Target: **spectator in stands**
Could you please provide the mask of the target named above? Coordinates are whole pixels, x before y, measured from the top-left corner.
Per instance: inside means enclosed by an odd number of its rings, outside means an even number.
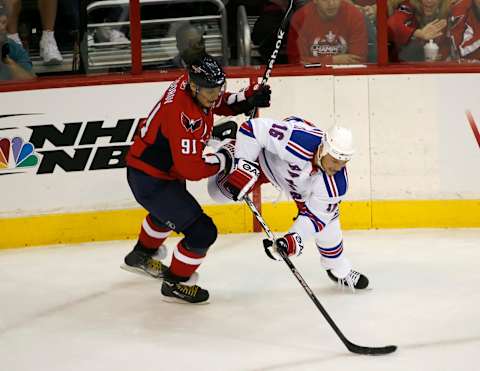
[[[400,61],[425,61],[424,46],[430,40],[434,40],[439,47],[439,52],[437,60],[444,60],[448,58],[450,53],[450,43],[446,35],[447,17],[449,10],[450,0],[405,0],[399,4],[388,19],[388,36],[391,43],[390,48],[390,60],[395,62]]]
[[[35,75],[32,71],[32,64],[26,51],[19,45],[7,37],[7,27],[8,19],[6,6],[2,3],[0,3],[0,80],[26,80],[35,78]]]
[[[170,35],[175,35],[176,41],[176,45],[178,52],[174,57],[163,62],[159,65],[153,67],[155,68],[186,68],[193,61],[197,59],[202,55],[206,54],[205,41],[203,36],[204,32],[202,27],[199,25],[194,25],[187,21],[180,23],[172,24],[169,31]],[[223,61],[217,60],[220,64]]]
[[[99,27],[95,29],[94,36],[96,41],[99,42],[125,43],[129,43],[129,40],[126,36],[124,32],[122,32],[121,27],[116,27],[107,26],[103,27]],[[129,10],[128,6],[122,7],[118,7],[107,8],[105,14],[103,18],[103,22],[123,22],[129,20]]]
[[[376,23],[377,17],[377,9],[376,0],[355,0],[354,3],[357,7],[363,13],[366,18],[366,22],[368,38],[368,54],[367,58],[368,62],[377,62],[377,27]]]
[[[291,20],[287,44],[288,59],[290,63],[352,64],[367,62],[367,30],[364,15],[352,4],[343,0],[312,0],[296,12]]]
[[[376,12],[377,8],[376,4],[376,0],[354,0],[350,1],[372,22],[375,23],[376,21]]]
[[[452,6],[451,15],[449,18],[449,33],[453,44],[452,53],[452,58],[462,62],[479,63],[480,61],[480,0],[462,0]]]
[[[376,62],[377,58],[377,36],[376,19],[376,15],[377,9],[376,0],[347,0],[356,6],[364,15],[366,19],[367,32],[368,38],[368,47],[367,62]]]
[[[267,63],[274,49],[277,38],[277,33],[279,25],[285,14],[289,1],[287,0],[270,0],[265,2],[263,9],[260,15],[257,19],[254,25],[251,36],[252,42],[259,47],[258,48],[262,63]],[[282,49],[276,59],[276,63],[287,63],[287,55]],[[294,7],[293,12],[297,10],[307,2],[306,0],[294,0]],[[284,36],[284,42],[286,41],[288,36]]]
[[[57,0],[38,0],[38,5],[43,29],[39,47],[40,47],[40,55],[43,60],[43,65],[57,65],[62,64],[63,58],[58,48],[54,33],[54,29],[57,11]],[[10,15],[7,28],[9,33],[8,37],[20,45],[22,45],[22,43],[18,33],[18,20],[21,9],[21,0],[6,0]]]
[[[201,55],[206,53],[205,45],[205,41],[203,37],[203,30],[199,27],[195,26],[188,22],[186,22],[179,27],[175,33],[177,48],[179,53],[173,60],[173,64],[175,67],[184,68],[190,64]]]

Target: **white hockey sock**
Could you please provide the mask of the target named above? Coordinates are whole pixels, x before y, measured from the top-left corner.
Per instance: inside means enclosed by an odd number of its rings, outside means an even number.
[[[342,254],[336,258],[329,258],[321,257],[321,262],[322,266],[326,269],[330,269],[337,278],[342,279],[346,277],[352,268],[350,261]]]

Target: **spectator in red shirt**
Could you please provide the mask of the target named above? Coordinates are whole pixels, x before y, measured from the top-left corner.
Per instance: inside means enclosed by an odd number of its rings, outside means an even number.
[[[450,53],[450,44],[446,35],[447,17],[449,9],[450,0],[405,0],[399,4],[388,19],[388,36],[391,43],[390,56],[390,60],[394,62],[399,61],[425,61],[423,46],[430,40],[434,40],[439,47],[438,60],[444,60],[448,58]]]
[[[367,32],[364,15],[352,4],[343,0],[314,0],[297,11],[292,17],[287,44],[289,63],[349,64],[362,63],[367,61]]]
[[[480,62],[480,0],[462,0],[452,6],[451,15],[449,19],[449,34],[451,38],[453,46],[453,53],[452,57],[463,62]]]

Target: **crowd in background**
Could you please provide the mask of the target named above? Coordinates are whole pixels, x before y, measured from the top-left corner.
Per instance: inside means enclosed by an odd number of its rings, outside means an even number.
[[[78,0],[0,0],[0,46],[3,54],[0,63],[0,76],[2,80],[35,78],[35,65],[42,65],[46,71],[55,71],[57,67],[65,64],[64,54],[79,42],[102,43],[112,48],[129,47],[129,25],[113,26],[119,22],[129,22],[128,6],[104,9],[95,15],[92,23],[104,22],[108,26],[91,29],[84,36],[80,31],[82,13],[79,6],[89,3]],[[374,63],[377,58],[376,37],[376,0],[294,0],[294,7],[277,63],[330,65]],[[476,63],[480,61],[480,0],[388,0],[388,42],[390,62],[453,61],[464,63]],[[228,16],[228,42],[231,52],[229,64],[235,66],[237,35],[236,12],[240,5],[245,6],[249,15],[257,17],[250,35],[256,51],[256,58],[252,58],[252,64],[266,63],[274,49],[277,28],[288,5],[289,0],[224,0]],[[192,57],[205,50],[204,30],[198,23],[180,22],[158,29],[176,40],[177,52],[152,68],[184,67]],[[186,17],[189,10],[188,5],[182,13],[161,11],[153,12],[155,17]],[[36,58],[34,65],[30,59],[34,54]]]

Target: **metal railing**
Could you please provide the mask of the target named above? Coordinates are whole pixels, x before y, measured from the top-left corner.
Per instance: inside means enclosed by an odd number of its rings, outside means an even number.
[[[258,46],[253,43],[251,39],[251,34],[254,25],[258,18],[258,16],[248,16],[244,5],[240,5],[237,9],[237,46],[238,66],[246,66],[251,65],[251,61],[252,57],[259,57]]]
[[[129,27],[130,23],[128,20],[120,20],[116,22],[101,22],[89,23],[97,10],[129,6],[129,0],[103,0],[90,3],[87,7],[87,13],[88,21],[86,25],[87,33],[92,36],[88,38],[88,46],[83,48],[83,58],[87,71],[116,67],[131,67],[131,42],[95,42],[93,35],[94,30],[103,27]],[[213,55],[222,59],[227,66],[230,55],[227,36],[227,15],[225,7],[221,0],[140,0],[140,6],[155,6],[170,5],[182,3],[209,3],[214,5],[218,14],[190,15],[183,14],[178,17],[161,18],[140,20],[140,26],[171,25],[175,23],[190,22],[204,26],[204,36],[206,51]],[[160,37],[142,38],[141,42],[142,50],[142,61],[143,65],[161,64],[170,60],[178,53],[175,37],[167,34]]]

